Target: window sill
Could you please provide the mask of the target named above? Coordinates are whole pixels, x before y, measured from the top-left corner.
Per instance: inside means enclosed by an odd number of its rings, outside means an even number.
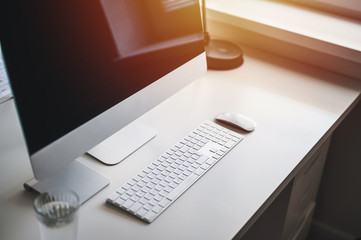
[[[355,20],[297,6],[274,1],[260,0],[207,0],[207,15],[208,29],[212,36],[224,38],[272,52],[346,75],[361,80],[361,21]]]

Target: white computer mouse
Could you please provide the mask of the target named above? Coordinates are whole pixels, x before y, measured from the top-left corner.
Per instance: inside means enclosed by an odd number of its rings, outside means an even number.
[[[216,116],[216,120],[229,124],[242,129],[250,132],[251,131],[255,130],[256,126],[256,122],[251,119],[239,113],[231,112],[224,112]]]

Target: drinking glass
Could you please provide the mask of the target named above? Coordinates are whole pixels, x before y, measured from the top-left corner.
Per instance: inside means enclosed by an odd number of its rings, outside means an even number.
[[[34,207],[36,214],[41,237],[42,240],[65,240],[63,239],[71,240],[75,240],[77,235],[77,223],[78,219],[79,199],[78,195],[73,191],[62,189],[57,190],[52,190],[45,192],[41,194],[35,199],[34,203]]]

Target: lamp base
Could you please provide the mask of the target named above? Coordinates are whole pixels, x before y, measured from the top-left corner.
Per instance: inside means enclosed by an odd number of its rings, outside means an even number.
[[[243,57],[243,53],[241,49],[236,45],[230,42],[222,40],[214,39],[210,39],[209,43],[205,46],[207,58],[208,69],[221,70],[227,70],[236,68],[242,65],[244,61]]]

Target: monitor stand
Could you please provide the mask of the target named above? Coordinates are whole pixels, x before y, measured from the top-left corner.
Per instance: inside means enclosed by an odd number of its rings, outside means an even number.
[[[103,163],[107,165],[113,165],[117,164],[123,160],[142,146],[156,136],[156,130],[140,123],[136,122],[132,122],[90,150],[87,153]]]
[[[86,201],[104,188],[109,184],[109,180],[101,175],[97,173],[75,160],[54,175],[50,177],[40,181],[33,179],[24,184],[25,189],[29,190],[33,190],[39,193],[44,192],[49,189],[60,188],[72,190],[78,194],[80,199],[81,204]],[[99,144],[89,151],[88,153],[105,164],[109,165],[113,165],[118,163],[134,152],[157,135],[154,129],[137,122],[133,122],[128,125]]]
[[[68,189],[72,190],[77,193],[80,199],[80,203],[82,204],[86,201],[104,188],[109,184],[109,180],[101,175],[95,172],[89,168],[74,160],[60,171],[48,178],[44,179],[40,181],[33,179],[24,184],[25,189],[29,190],[33,190],[39,193],[45,192],[49,189]]]

